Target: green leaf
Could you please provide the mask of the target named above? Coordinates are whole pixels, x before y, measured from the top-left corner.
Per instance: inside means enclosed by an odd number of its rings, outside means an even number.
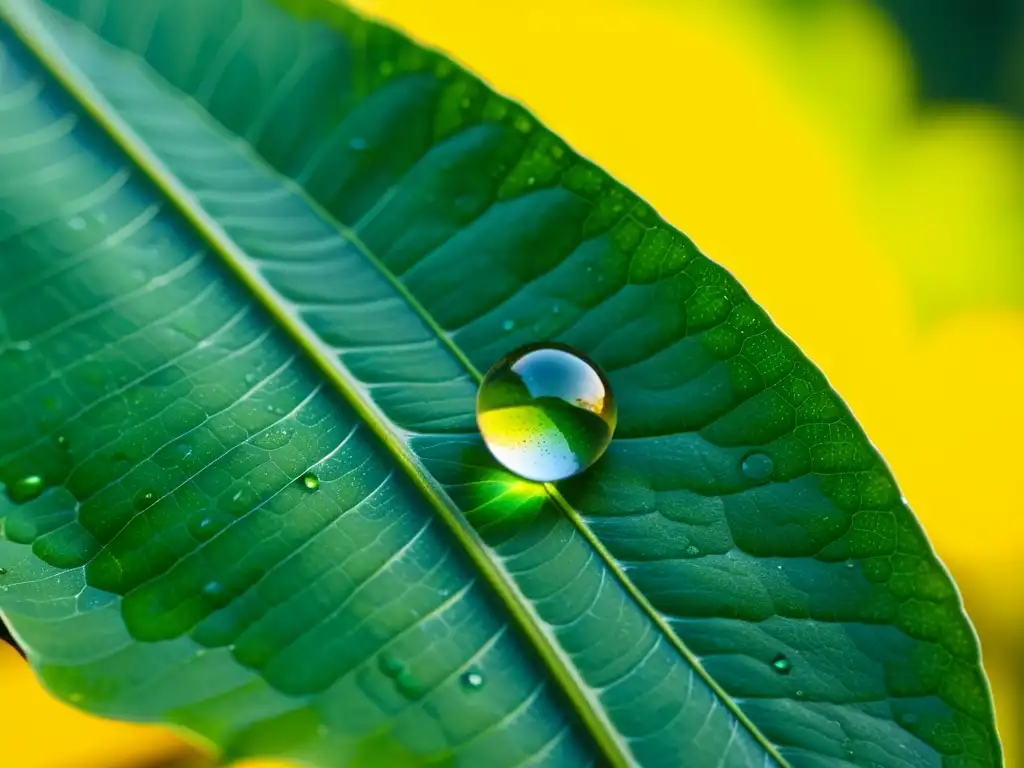
[[[68,701],[107,716],[174,723],[204,736],[232,757],[275,753],[326,765],[587,765],[997,766],[1001,759],[977,643],[955,591],[882,461],[826,381],[728,274],[638,199],[512,104],[445,58],[325,0],[0,0],[0,438],[1,610],[48,687]],[[554,338],[585,351],[607,371],[620,405],[618,435],[598,466],[556,489],[515,479],[493,462],[475,430],[474,401],[479,374],[515,345]]]

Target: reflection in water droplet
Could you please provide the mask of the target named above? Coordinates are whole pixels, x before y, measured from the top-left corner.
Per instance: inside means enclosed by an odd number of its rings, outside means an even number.
[[[10,500],[15,503],[25,503],[31,501],[39,496],[43,491],[45,487],[44,479],[39,475],[28,475],[16,481],[7,488],[7,494]]]
[[[308,489],[312,491],[318,490],[320,486],[320,481],[316,473],[308,472],[302,478],[303,485]]]
[[[485,680],[483,676],[479,671],[471,670],[463,674],[460,679],[461,684],[466,688],[470,690],[477,690],[483,687]]]
[[[477,396],[477,421],[488,449],[506,468],[527,479],[544,482],[562,480],[584,471],[601,457],[611,441],[617,418],[616,406],[609,384],[595,364],[568,347],[554,344],[538,344],[521,348],[501,359],[485,376]]]
[[[783,654],[779,654],[773,659],[772,664],[773,669],[778,673],[784,675],[788,675],[792,670],[792,662]]]
[[[139,492],[134,498],[133,502],[136,509],[140,511],[144,510],[151,506],[155,500],[155,494],[151,491],[145,490]]]
[[[742,473],[746,478],[755,482],[763,482],[771,478],[774,472],[774,463],[770,456],[762,452],[756,452],[750,454],[743,459],[741,466]]]
[[[190,534],[198,541],[205,541],[213,537],[222,527],[219,521],[213,516],[208,515],[206,516],[195,516],[189,519],[187,526]]]
[[[203,596],[215,607],[220,608],[224,607],[230,602],[231,598],[226,586],[218,581],[210,581],[203,586],[202,591]]]

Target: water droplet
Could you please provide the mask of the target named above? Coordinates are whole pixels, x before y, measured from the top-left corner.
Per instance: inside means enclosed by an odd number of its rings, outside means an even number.
[[[848,561],[846,564],[846,568],[851,569],[855,568],[855,563],[852,561]]]
[[[229,508],[230,513],[236,517],[240,517],[255,509],[259,502],[259,497],[250,487],[246,486],[238,490],[231,496]]]
[[[258,375],[254,372],[250,372],[245,375],[244,380],[245,384],[252,384],[256,383],[258,379]]]
[[[202,586],[202,594],[215,608],[222,608],[230,602],[231,598],[229,591],[225,585],[217,581],[211,581]]]
[[[463,97],[460,102],[461,109],[469,109],[471,105],[471,101],[469,97]]]
[[[470,690],[478,690],[483,687],[485,680],[483,676],[479,671],[471,670],[463,674],[460,679],[462,686]]]
[[[61,448],[65,450],[69,449],[69,441],[67,437],[63,435],[58,435],[55,439],[56,444]]]
[[[506,319],[502,324],[502,329],[507,332],[513,330],[515,326],[515,321],[510,319]]]
[[[772,660],[772,667],[778,674],[787,675],[792,671],[792,662],[783,654],[779,654]]]
[[[394,71],[394,67],[393,63],[388,61],[383,61],[379,66],[379,70],[381,74],[386,77],[391,75]]]
[[[135,508],[140,511],[144,510],[153,505],[156,497],[154,493],[148,490],[144,490],[136,494],[133,501]]]
[[[584,471],[601,457],[611,441],[617,418],[615,401],[609,384],[595,364],[570,348],[555,344],[536,344],[520,348],[499,360],[484,378],[477,396],[477,421],[487,447],[497,460],[511,471],[527,479],[544,482],[562,480]]]
[[[11,501],[15,503],[25,503],[31,501],[39,496],[45,488],[45,483],[43,478],[38,475],[28,475],[16,481],[7,488],[7,494]]]
[[[206,516],[196,516],[189,519],[187,526],[190,534],[198,541],[204,541],[208,540],[221,530],[222,526],[217,518],[208,515]]]
[[[532,186],[535,185],[536,181],[536,177],[528,177],[526,182],[528,186]]]
[[[302,478],[303,485],[308,489],[312,491],[318,490],[320,486],[320,481],[317,475],[312,472],[307,472]]]
[[[395,678],[396,687],[401,694],[407,698],[413,700],[421,698],[426,693],[426,688],[412,673],[404,669],[399,672]]]
[[[514,124],[515,129],[522,133],[526,133],[530,132],[532,125],[531,121],[526,116],[520,116],[515,119]]]
[[[31,342],[27,341],[20,341],[13,343],[12,348],[17,351],[22,352],[27,352],[32,350],[33,346]]]
[[[803,690],[797,690],[795,693],[796,697],[801,698],[805,695]]]
[[[86,224],[85,218],[80,217],[74,217],[69,219],[67,223],[68,227],[73,230],[79,231],[85,228]]]
[[[762,452],[755,452],[746,456],[742,461],[741,466],[741,470],[744,476],[748,479],[755,482],[764,482],[771,478],[774,472],[774,463],[770,456]]]
[[[7,568],[0,567],[0,576],[6,576],[8,572]]]
[[[367,140],[362,137],[352,137],[349,142],[349,147],[355,151],[365,151],[369,145]]]
[[[899,718],[905,724],[910,725],[915,725],[918,721],[918,717],[913,713],[906,713]]]
[[[555,314],[559,314],[561,310],[561,305],[557,302],[553,304],[552,311]]]
[[[405,668],[401,661],[393,654],[389,652],[383,652],[378,659],[378,664],[382,673],[389,677],[397,677]]]

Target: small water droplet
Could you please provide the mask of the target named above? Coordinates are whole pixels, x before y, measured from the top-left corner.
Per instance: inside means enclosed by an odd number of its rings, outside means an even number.
[[[314,491],[318,490],[320,486],[320,481],[317,475],[312,472],[307,472],[302,478],[303,485],[309,490]]]
[[[774,472],[774,463],[770,456],[762,452],[755,452],[746,456],[742,461],[741,466],[741,470],[744,476],[748,479],[755,482],[764,482],[771,478]]]
[[[189,519],[188,524],[189,533],[198,541],[205,541],[210,539],[222,528],[218,521],[215,517],[207,515],[208,516],[196,516]]]
[[[15,503],[26,503],[33,500],[43,493],[45,486],[44,478],[39,475],[28,475],[17,480],[7,488],[7,494],[10,500]]]
[[[426,690],[425,686],[407,669],[403,669],[395,678],[396,687],[402,695],[411,700],[415,700],[420,698],[425,694]]]
[[[471,99],[468,97],[463,97],[460,102],[461,109],[469,109],[471,105]]]
[[[135,508],[140,511],[144,510],[153,505],[156,497],[154,493],[148,489],[137,493],[133,500]]]
[[[0,567],[0,577],[5,576],[7,575],[8,571],[6,568]]]
[[[553,304],[552,311],[555,314],[559,314],[561,310],[561,305],[557,302]]]
[[[79,231],[85,228],[86,224],[85,218],[80,217],[74,217],[69,219],[67,223],[68,227],[73,230]]]
[[[778,674],[787,675],[792,671],[792,662],[783,654],[779,654],[772,660],[772,667]]]
[[[23,341],[14,342],[11,346],[15,350],[21,352],[27,352],[32,350],[33,346],[31,342],[23,340]]]
[[[796,697],[801,698],[805,695],[803,690],[797,690],[795,693]]]
[[[202,586],[202,594],[214,607],[221,608],[227,605],[232,599],[226,586],[220,582],[216,581],[211,581]]]
[[[250,372],[245,375],[244,380],[245,384],[252,384],[256,383],[259,377],[255,372]]]
[[[380,63],[379,70],[382,75],[386,77],[391,75],[394,71],[394,67],[393,62],[385,61]]]
[[[848,561],[846,564],[846,568],[851,569],[855,568],[855,563],[852,561]]]
[[[266,411],[270,413],[277,414],[281,414],[282,410],[276,406],[272,404],[268,404],[266,407]]]
[[[369,145],[367,140],[362,137],[352,137],[349,142],[349,147],[355,151],[365,151]]]
[[[61,448],[66,450],[69,449],[69,441],[67,437],[63,435],[58,435],[55,439],[56,444]]]
[[[514,124],[515,129],[522,133],[526,133],[530,132],[532,125],[530,119],[525,116],[520,116],[515,119]]]
[[[463,674],[460,679],[462,686],[470,690],[478,690],[483,687],[485,680],[483,676],[479,671],[471,670]]]
[[[536,177],[528,177],[526,182],[528,186],[532,186],[535,185],[536,181]]]
[[[903,723],[909,725],[915,725],[918,721],[918,717],[913,713],[907,713],[902,715],[900,719]]]
[[[506,319],[502,324],[502,329],[507,332],[513,330],[515,326],[515,321],[510,319]]]
[[[389,652],[383,652],[378,658],[378,664],[382,673],[389,677],[393,678],[400,674],[405,668],[403,663],[393,654]]]
[[[570,348],[555,344],[536,344],[520,348],[498,361],[485,376],[477,396],[477,421],[485,443],[494,457],[509,470],[527,479],[543,482],[562,480],[584,471],[600,458],[610,444],[617,418],[615,401],[609,384],[595,364]]]
[[[74,704],[78,704],[82,702],[85,698],[83,694],[78,692],[73,692],[68,695],[68,701]]]

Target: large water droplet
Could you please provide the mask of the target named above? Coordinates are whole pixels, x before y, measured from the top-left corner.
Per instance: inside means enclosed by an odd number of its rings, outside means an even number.
[[[464,688],[475,691],[483,687],[485,680],[482,674],[478,671],[474,670],[469,670],[460,677],[460,682]]]
[[[772,660],[772,666],[775,671],[780,674],[787,675],[792,671],[792,662],[783,654],[779,654]]]
[[[303,485],[309,490],[314,491],[318,490],[320,486],[320,481],[317,475],[312,472],[307,472],[302,479]]]
[[[756,452],[748,455],[744,458],[741,464],[741,471],[746,478],[755,482],[763,482],[768,480],[773,474],[775,469],[773,460],[767,454],[760,452]]]
[[[39,475],[29,475],[19,479],[10,485],[7,489],[7,494],[11,501],[15,503],[25,503],[31,501],[39,496],[45,488],[45,483],[43,478]]]
[[[616,424],[616,406],[609,384],[595,364],[570,348],[555,344],[538,344],[520,348],[497,362],[484,378],[477,396],[477,421],[487,447],[499,462],[513,472],[527,479],[544,482],[561,480],[582,472],[601,457],[610,443]]]

